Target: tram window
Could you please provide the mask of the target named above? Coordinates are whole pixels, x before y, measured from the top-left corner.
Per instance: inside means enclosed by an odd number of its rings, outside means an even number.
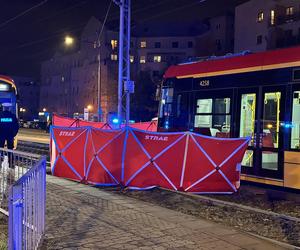
[[[278,170],[278,153],[276,152],[267,151],[263,151],[262,154],[262,168],[264,169],[271,170],[275,171]]]
[[[300,81],[300,69],[297,69],[293,71],[293,80],[296,81]]]
[[[243,94],[241,98],[241,104],[240,125],[240,137],[247,137],[251,136],[252,140],[248,143],[253,146],[253,139],[255,123],[255,119],[256,113],[255,115],[256,109],[256,94],[254,93],[251,93],[247,94]]]
[[[263,124],[263,147],[279,148],[278,147],[279,140],[280,118],[280,105],[281,93],[279,92],[273,92],[269,93],[265,93],[264,100]]]
[[[196,112],[194,124],[194,128],[205,128],[209,129],[212,136],[221,137],[229,137],[230,133],[230,98],[218,98],[216,99],[198,99],[197,102]]]
[[[243,158],[242,162],[242,166],[251,167],[253,167],[253,150],[246,150],[246,151]]]
[[[229,113],[230,111],[230,98],[224,98],[220,99],[215,99],[214,102],[214,112],[217,113]]]
[[[293,100],[292,119],[291,140],[291,148],[294,149],[300,149],[300,91],[295,91],[293,94]]]
[[[198,99],[197,102],[197,114],[202,113],[212,113],[212,99]]]
[[[163,88],[161,93],[161,101],[160,110],[159,114],[160,118],[167,115],[168,117],[171,114],[172,106],[173,97],[174,93],[174,89],[172,88]]]

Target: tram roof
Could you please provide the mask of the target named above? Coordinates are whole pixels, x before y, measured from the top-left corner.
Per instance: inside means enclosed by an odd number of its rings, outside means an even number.
[[[0,81],[3,81],[7,83],[12,85],[15,90],[16,90],[16,86],[12,78],[8,77],[9,76],[0,75]]]
[[[269,70],[273,69],[293,67],[300,66],[300,46],[288,48],[256,53],[239,56],[220,59],[207,60],[199,62],[194,62],[186,64],[176,65],[170,66],[164,74],[164,78],[192,78],[209,77],[213,76],[233,74],[249,72]]]

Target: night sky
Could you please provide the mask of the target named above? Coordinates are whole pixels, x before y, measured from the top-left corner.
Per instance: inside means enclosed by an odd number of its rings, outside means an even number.
[[[51,57],[54,53],[61,45],[66,34],[70,34],[78,37],[91,15],[103,20],[110,0],[35,0],[1,0],[0,29],[0,73],[12,75],[39,77],[40,67],[41,61],[46,60]],[[201,20],[207,17],[219,15],[227,11],[234,11],[234,6],[247,0],[207,0],[203,3],[199,0],[132,0],[132,20],[137,23],[145,21],[170,21],[175,20],[192,21]],[[112,25],[118,23],[119,14],[119,10],[117,6],[113,4],[109,14],[108,23]],[[27,10],[37,5],[39,6],[30,11]],[[23,16],[16,17],[27,11]]]

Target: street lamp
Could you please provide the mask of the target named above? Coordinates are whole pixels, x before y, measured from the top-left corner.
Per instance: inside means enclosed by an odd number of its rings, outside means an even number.
[[[74,44],[74,38],[70,36],[66,36],[64,42],[66,46],[70,46]]]
[[[42,111],[45,112],[48,110],[45,108],[43,108]]]
[[[97,81],[97,95],[98,121],[100,121],[102,120],[101,116],[102,112],[101,107],[101,49],[100,38],[98,37],[96,41],[92,42],[88,41],[83,41],[81,42],[93,44],[95,49],[98,48],[98,54],[97,56],[98,60],[98,64]],[[73,45],[74,43],[74,38],[70,37],[71,36],[66,36],[64,42],[65,46],[69,47]]]
[[[88,105],[87,107],[88,111],[92,111],[93,107],[92,105]]]

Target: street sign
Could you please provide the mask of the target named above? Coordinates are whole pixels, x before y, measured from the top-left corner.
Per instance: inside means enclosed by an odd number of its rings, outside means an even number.
[[[88,121],[89,119],[89,109],[88,108],[84,108],[84,120]]]
[[[125,81],[124,84],[124,88],[125,92],[130,92],[128,93],[132,94],[134,93],[134,89],[135,85],[134,86],[134,81],[133,81],[127,80],[129,81]]]

